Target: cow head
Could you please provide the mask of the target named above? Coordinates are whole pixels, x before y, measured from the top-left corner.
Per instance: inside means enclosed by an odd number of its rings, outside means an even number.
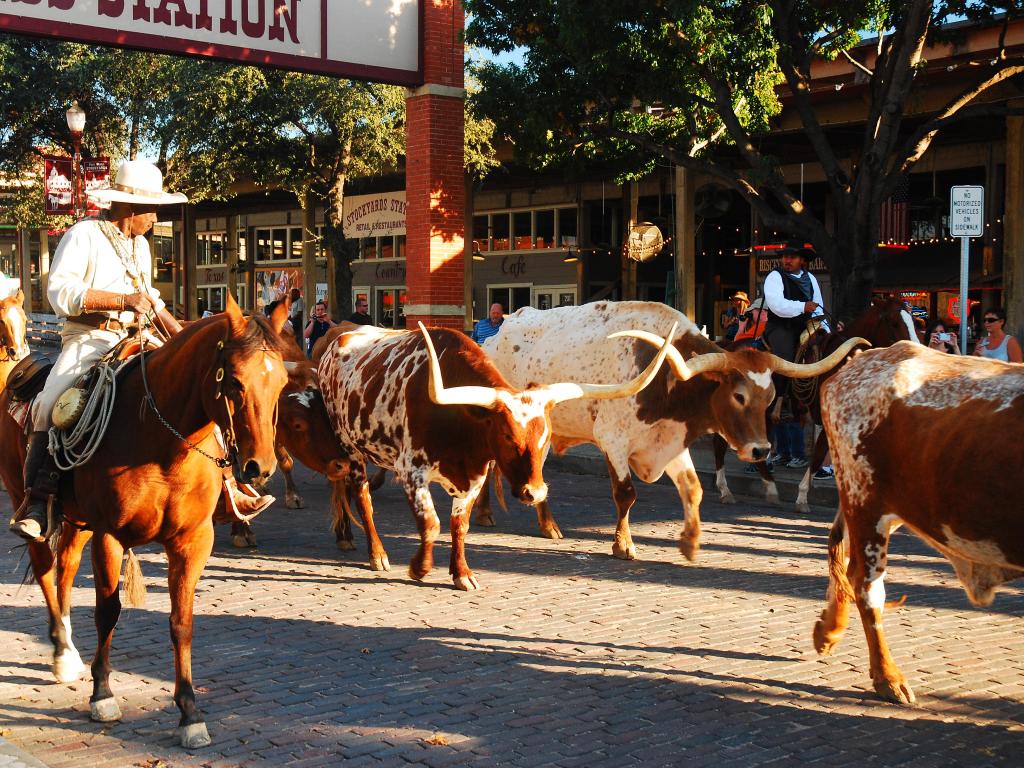
[[[349,473],[349,458],[343,449],[334,432],[322,395],[316,386],[293,387],[290,382],[279,399],[278,436],[281,444],[292,456],[311,469],[325,475],[331,480],[340,480]]]
[[[854,338],[846,341],[826,358],[813,364],[796,364],[768,353],[750,349],[733,352],[713,352],[696,355],[689,360],[684,360],[682,353],[673,346],[668,353],[669,365],[679,380],[686,381],[700,374],[718,383],[710,397],[711,423],[742,460],[749,462],[760,461],[767,457],[770,447],[766,432],[765,413],[776,395],[771,374],[775,373],[792,378],[809,378],[823,374],[842,362],[855,346],[871,344],[861,338]],[[643,331],[625,331],[616,333],[611,337],[636,337],[656,346],[666,342],[658,335]]]
[[[579,398],[606,399],[631,396],[646,387],[654,378],[669,353],[675,326],[662,344],[658,354],[640,375],[623,385],[600,385],[565,382],[533,387],[520,391],[496,387],[474,386],[445,387],[436,353],[430,336],[421,322],[420,328],[426,344],[430,363],[428,389],[431,400],[438,405],[476,405],[488,410],[489,427],[487,433],[491,454],[519,500],[528,504],[540,503],[546,499],[547,487],[542,474],[543,463],[548,451],[551,435],[550,411],[557,403]]]

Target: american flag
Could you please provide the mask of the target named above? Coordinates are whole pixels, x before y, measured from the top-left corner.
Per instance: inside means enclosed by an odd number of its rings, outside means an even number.
[[[904,175],[891,197],[882,204],[880,212],[881,225],[880,230],[880,242],[908,243],[910,236],[909,211],[909,178]]]

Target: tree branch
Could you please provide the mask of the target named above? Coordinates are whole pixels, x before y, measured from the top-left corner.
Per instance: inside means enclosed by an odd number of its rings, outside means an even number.
[[[852,65],[856,68],[867,74],[869,77],[874,75],[874,71],[867,67],[852,56],[846,49],[840,51],[840,54]]]

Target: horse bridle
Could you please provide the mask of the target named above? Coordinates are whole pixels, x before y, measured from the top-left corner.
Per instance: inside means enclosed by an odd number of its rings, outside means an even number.
[[[140,324],[141,359],[140,363],[145,395],[144,400],[160,422],[189,449],[199,453],[212,461],[222,469],[231,467],[237,477],[241,478],[241,468],[239,463],[233,423],[233,416],[223,389],[226,369],[225,340],[217,341],[217,352],[215,381],[217,385],[215,400],[223,400],[228,419],[228,430],[222,430],[224,439],[225,457],[217,457],[207,452],[176,430],[161,413],[150,390],[146,373],[146,359],[145,338]]]

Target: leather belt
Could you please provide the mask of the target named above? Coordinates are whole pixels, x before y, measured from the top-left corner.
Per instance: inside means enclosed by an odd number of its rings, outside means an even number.
[[[68,322],[84,325],[101,330],[122,331],[126,331],[128,326],[120,321],[102,313],[84,313],[77,316],[69,317]]]

